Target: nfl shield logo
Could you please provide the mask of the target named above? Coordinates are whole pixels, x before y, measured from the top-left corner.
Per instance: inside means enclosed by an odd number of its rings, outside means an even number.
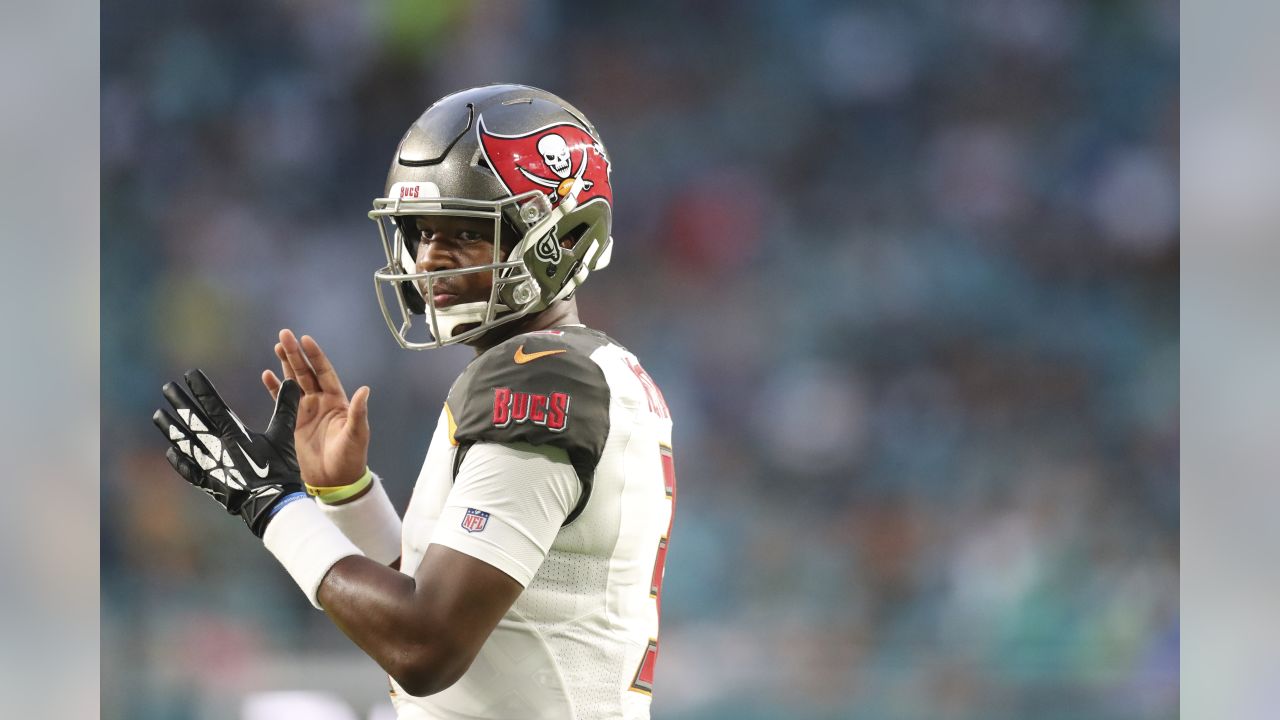
[[[468,508],[461,524],[464,529],[471,533],[483,531],[485,528],[490,514],[473,508]]]

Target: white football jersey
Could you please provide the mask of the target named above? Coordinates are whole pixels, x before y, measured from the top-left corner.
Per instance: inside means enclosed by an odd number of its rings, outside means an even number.
[[[455,383],[435,431],[403,523],[401,571],[413,575],[429,543],[441,543],[495,565],[526,587],[492,634],[467,672],[454,686],[426,698],[411,697],[392,681],[392,698],[401,720],[539,720],[648,718],[658,646],[660,592],[675,499],[675,479],[671,448],[672,421],[661,392],[631,353],[601,333],[579,326],[522,334],[487,351],[471,363]],[[511,459],[522,464],[501,472],[485,471]],[[486,443],[505,448],[504,454],[487,452]],[[565,476],[581,484],[566,491]]]

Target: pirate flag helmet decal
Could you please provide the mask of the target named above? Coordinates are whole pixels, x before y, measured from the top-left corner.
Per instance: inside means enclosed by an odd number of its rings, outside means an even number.
[[[480,144],[486,158],[510,193],[515,194],[541,189],[553,205],[566,196],[575,179],[583,180],[578,200],[580,205],[598,197],[612,205],[612,194],[609,179],[609,162],[601,145],[585,130],[570,123],[562,123],[539,129],[529,134],[514,137],[498,135],[487,131],[483,116],[478,121]]]
[[[374,200],[369,216],[377,226],[388,263],[374,274],[378,297],[386,323],[403,348],[422,349],[469,341],[502,324],[542,310],[573,293],[592,271],[607,266],[611,252],[612,195],[609,158],[597,131],[580,111],[552,94],[526,85],[491,85],[457,92],[436,102],[412,125],[401,141],[387,179],[385,195]],[[415,228],[415,217],[441,215],[492,220],[494,241],[491,262],[471,267],[418,271],[417,256],[420,235]],[[471,273],[489,273],[493,281],[489,299],[438,307],[429,288],[439,279]]]

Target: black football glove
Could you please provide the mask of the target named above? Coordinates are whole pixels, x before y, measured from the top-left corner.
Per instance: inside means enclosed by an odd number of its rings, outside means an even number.
[[[231,514],[238,514],[256,536],[262,537],[278,503],[292,494],[304,491],[294,445],[294,430],[301,389],[294,380],[286,380],[278,391],[276,406],[265,433],[249,430],[228,407],[203,372],[197,369],[183,375],[191,395],[175,382],[166,383],[161,390],[178,416],[165,409],[156,410],[152,420],[171,443],[166,453],[167,460],[185,480],[207,493]]]

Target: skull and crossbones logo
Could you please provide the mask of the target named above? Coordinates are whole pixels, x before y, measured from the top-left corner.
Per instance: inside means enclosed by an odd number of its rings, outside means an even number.
[[[552,133],[541,138],[537,144],[537,148],[545,164],[562,179],[569,177],[571,169],[571,161],[570,150],[562,136]]]
[[[549,133],[538,140],[536,147],[543,162],[559,179],[555,180],[542,177],[531,172],[523,166],[517,166],[524,177],[538,185],[552,189],[546,194],[553,203],[568,192],[571,179],[582,179],[582,191],[590,190],[594,182],[581,178],[588,166],[587,150],[582,150],[582,159],[577,174],[572,174],[572,151],[561,134]],[[593,146],[599,153],[598,146]]]

